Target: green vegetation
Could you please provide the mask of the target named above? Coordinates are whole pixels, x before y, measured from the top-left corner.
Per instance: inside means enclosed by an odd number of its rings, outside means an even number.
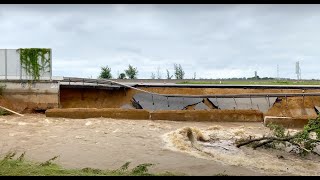
[[[4,88],[5,90],[5,85],[0,84],[0,97],[3,93]]]
[[[292,81],[270,81],[258,80],[254,81],[244,80],[239,81],[225,80],[221,80],[221,83],[220,82],[220,80],[214,80],[206,82],[194,81],[189,81],[179,82],[175,84],[228,84],[243,85],[320,85],[320,81]]]
[[[119,79],[126,79],[126,77],[125,73],[121,73],[118,78]]]
[[[101,72],[99,76],[100,79],[111,79],[112,78],[111,69],[111,67],[110,69],[107,65],[106,67],[101,67]]]
[[[138,72],[137,68],[135,68],[132,66],[130,64],[127,70],[125,70],[125,73],[129,79],[137,79]]]
[[[273,133],[273,136],[264,136],[260,138],[254,138],[250,137],[247,139],[241,139],[236,142],[238,148],[242,146],[248,145],[255,149],[259,147],[276,148],[278,144],[283,146],[288,147],[293,146],[297,148],[296,152],[303,156],[308,155],[306,154],[313,153],[319,155],[314,149],[320,142],[320,115],[318,118],[309,120],[302,130],[294,134],[286,133],[284,126],[273,124],[269,124],[268,126]]]
[[[10,113],[0,108],[0,116],[3,116],[11,114]]]
[[[51,64],[50,63],[51,53],[50,49],[40,48],[33,48],[25,49],[21,48],[17,50],[20,54],[20,59],[22,67],[22,68],[26,70],[27,75],[31,75],[32,79],[35,80],[39,80],[40,76],[40,73],[47,69],[50,69]],[[48,55],[48,58],[45,56]],[[39,62],[39,58],[40,56],[40,60]]]
[[[153,166],[153,164],[141,164],[130,170],[129,169],[130,162],[126,163],[118,169],[114,170],[103,170],[90,168],[78,169],[65,169],[51,162],[58,158],[57,156],[45,162],[41,163],[34,163],[25,161],[24,156],[25,158],[25,153],[21,154],[18,158],[14,159],[17,154],[15,153],[8,153],[0,162],[0,176],[166,176],[171,175],[169,176],[174,176],[175,174],[168,172],[157,174],[153,174],[148,172],[148,167]]]
[[[179,64],[180,65],[174,64],[174,74],[177,80],[178,79],[183,79],[185,74],[185,73],[181,65]]]

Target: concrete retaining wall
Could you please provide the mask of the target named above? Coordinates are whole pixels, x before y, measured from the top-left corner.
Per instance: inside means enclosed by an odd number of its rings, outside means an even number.
[[[11,101],[18,100],[27,103],[32,103],[34,107],[32,108],[47,110],[45,109],[55,108],[59,107],[59,83],[57,82],[53,82],[47,81],[49,82],[37,82],[33,83],[25,82],[1,82],[1,84],[5,85],[5,88],[3,92],[3,96],[8,99],[13,100]]]
[[[181,110],[175,111],[177,110],[168,110],[166,111],[158,111],[150,112],[151,119],[154,120],[163,120],[184,121],[203,121],[224,122],[263,122],[263,113],[255,110],[195,110],[191,111]]]

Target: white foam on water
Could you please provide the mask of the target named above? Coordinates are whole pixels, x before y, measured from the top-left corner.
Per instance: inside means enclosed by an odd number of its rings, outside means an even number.
[[[89,121],[84,124],[87,126],[89,126],[93,124],[91,123],[93,122]]]
[[[24,122],[23,122],[19,122],[18,125],[20,126],[24,126],[28,124]]]

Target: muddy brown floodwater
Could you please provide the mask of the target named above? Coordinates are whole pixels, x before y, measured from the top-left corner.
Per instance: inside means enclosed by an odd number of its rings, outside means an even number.
[[[116,169],[128,161],[132,162],[131,167],[135,166],[142,163],[152,163],[156,165],[150,168],[150,172],[161,172],[168,171],[172,172],[185,173],[189,175],[213,175],[219,173],[223,173],[231,175],[272,175],[276,174],[285,175],[303,174],[303,172],[312,175],[319,175],[319,159],[313,157],[313,160],[301,159],[289,154],[273,151],[268,153],[263,150],[259,150],[253,151],[245,148],[235,149],[231,147],[228,139],[233,134],[240,136],[249,133],[255,133],[260,134],[268,131],[262,123],[258,123],[186,122],[140,120],[119,120],[104,118],[80,119],[48,118],[43,115],[26,115],[25,117],[11,116],[4,116],[0,117],[0,152],[2,156],[9,151],[26,152],[26,158],[33,161],[42,162],[58,155],[60,156],[55,162],[66,168],[83,168],[87,167],[103,169]],[[183,137],[179,137],[179,132],[186,127],[192,127],[204,133],[216,133],[215,136],[226,140],[220,142],[219,146],[230,146],[230,153],[224,153],[225,149],[208,149],[203,152],[210,152],[214,156],[208,156],[196,151],[190,147]],[[276,157],[281,153],[286,158],[282,161]],[[300,167],[301,171],[294,171]]]

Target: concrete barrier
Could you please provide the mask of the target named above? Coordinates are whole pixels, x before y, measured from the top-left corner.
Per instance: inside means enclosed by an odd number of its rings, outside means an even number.
[[[131,109],[109,108],[100,109],[92,108],[71,108],[67,109],[50,109],[46,111],[46,117],[59,117],[76,119],[95,118],[102,117],[109,118],[120,119],[151,120],[160,120],[183,121],[200,121],[233,122],[263,122],[263,113],[255,110],[194,110],[190,111],[184,110],[164,110],[149,112],[145,110],[139,109]]]
[[[271,123],[274,124],[281,125],[285,127],[286,128],[302,128],[308,123],[309,119],[306,117],[297,118],[289,117],[281,117],[271,116],[267,116],[265,117],[264,118],[264,123],[266,126]]]
[[[190,111],[180,110],[168,110],[164,111],[158,111],[150,112],[150,116],[151,120],[163,120],[184,121],[203,121],[224,122],[263,122],[263,113],[259,111],[255,110],[194,110]]]
[[[50,109],[46,111],[46,116],[49,117],[59,117],[76,119],[95,118],[101,117],[119,119],[130,119],[141,120],[145,120],[149,119],[149,112],[145,110],[137,109],[130,109],[110,108],[99,109],[91,108],[70,108],[68,109]]]

